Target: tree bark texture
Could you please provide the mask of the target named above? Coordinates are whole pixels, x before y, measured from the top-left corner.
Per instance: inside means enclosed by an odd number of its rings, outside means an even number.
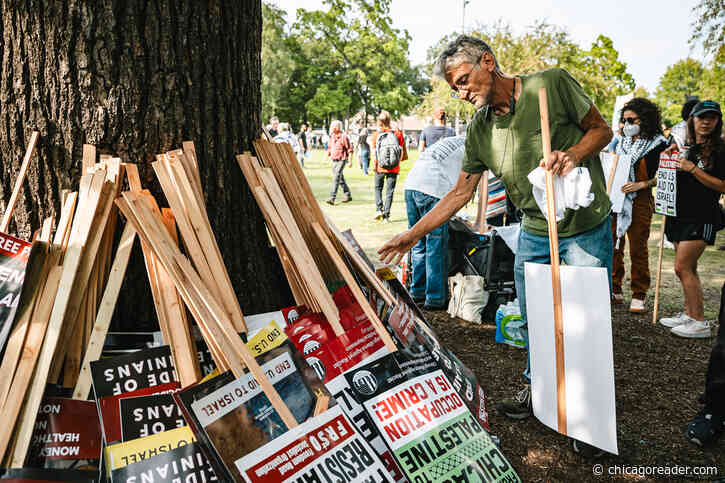
[[[251,141],[259,136],[261,100],[261,0],[0,0],[2,7],[0,30],[0,196],[5,210],[31,130],[40,130],[41,137],[9,230],[27,240],[46,216],[59,214],[62,189],[78,190],[83,143],[95,144],[100,153],[114,153],[129,162],[138,162],[144,184],[153,191],[162,206],[166,204],[150,165],[157,153],[180,147],[183,140],[195,141],[209,217],[245,314],[276,309],[292,300],[274,251],[270,249],[263,220],[233,155],[252,149]],[[133,255],[116,312],[117,328],[138,330],[153,327],[156,321],[139,247]]]

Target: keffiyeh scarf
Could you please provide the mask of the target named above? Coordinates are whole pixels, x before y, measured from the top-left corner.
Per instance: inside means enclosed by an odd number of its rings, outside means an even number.
[[[624,136],[617,146],[616,152],[619,156],[619,163],[628,163],[630,168],[629,171],[628,181],[631,182],[635,181],[635,166],[638,160],[642,159],[645,155],[655,147],[666,140],[662,135],[658,135],[651,139],[644,139],[640,137],[636,140],[629,136]],[[625,234],[632,222],[632,213],[633,201],[637,195],[637,191],[626,194],[622,210],[617,216],[616,238],[619,239]]]

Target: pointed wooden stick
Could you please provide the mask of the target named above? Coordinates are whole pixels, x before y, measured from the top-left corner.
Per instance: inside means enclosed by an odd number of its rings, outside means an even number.
[[[16,181],[12,194],[5,211],[4,215],[0,224],[0,232],[7,232],[16,204],[26,176],[30,161],[35,151],[39,135],[39,131],[33,131]]]
[[[613,181],[617,170],[619,158],[618,154],[614,154],[613,157],[612,167],[611,167],[607,182],[607,194],[611,196],[611,190]]]
[[[659,298],[661,282],[662,268],[663,252],[666,222],[667,216],[663,214],[662,219],[662,226],[660,230],[659,248],[657,268],[657,275],[655,287],[655,293],[652,323],[656,325],[658,316],[659,302]]]
[[[546,170],[547,219],[548,223],[552,279],[552,288],[554,311],[554,320],[556,360],[557,394],[558,412],[558,431],[562,434],[567,435],[565,374],[564,357],[562,304],[558,234],[558,229],[556,215],[556,207],[553,172]],[[544,159],[548,161],[551,155],[551,148],[547,96],[545,88],[540,88],[539,93],[539,104],[541,121],[543,153]]]
[[[125,274],[136,233],[131,224],[127,224],[121,236],[111,270],[95,321],[92,332],[81,367],[80,374],[73,393],[73,399],[87,399],[91,388],[91,380],[90,362],[100,359],[105,340]]]
[[[321,242],[333,260],[356,300],[360,305],[363,311],[390,352],[397,352],[395,344],[390,335],[384,327],[377,314],[363,294],[354,277],[345,263],[342,257],[335,249],[322,227],[317,222],[313,222],[312,227],[319,237]]]
[[[187,258],[182,255],[163,223],[135,193],[127,192],[123,194],[123,203],[118,203],[119,207],[134,225],[141,236],[147,240],[173,280],[176,287],[184,298],[185,303],[193,310],[202,315],[198,320],[202,324],[207,324],[207,329],[212,338],[207,343],[219,343],[231,364],[231,368],[236,377],[242,377],[241,362],[245,365],[257,381],[284,423],[288,428],[297,427],[297,422],[289,409],[267,378],[259,365],[250,353],[234,329],[231,320],[200,278],[198,274]]]

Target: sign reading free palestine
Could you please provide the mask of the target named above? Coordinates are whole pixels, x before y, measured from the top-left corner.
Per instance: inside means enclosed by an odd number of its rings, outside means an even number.
[[[475,482],[516,482],[520,481],[511,465],[468,409],[447,378],[428,353],[415,357],[398,352],[387,356],[364,367],[346,374],[354,390],[391,449],[398,463],[411,482],[445,482],[452,481]]]

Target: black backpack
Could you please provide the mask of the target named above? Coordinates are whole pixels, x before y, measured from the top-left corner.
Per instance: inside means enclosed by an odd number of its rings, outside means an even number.
[[[380,133],[376,142],[376,152],[378,164],[379,167],[386,170],[392,170],[398,166],[402,158],[403,151],[398,139],[393,131],[384,131]]]

